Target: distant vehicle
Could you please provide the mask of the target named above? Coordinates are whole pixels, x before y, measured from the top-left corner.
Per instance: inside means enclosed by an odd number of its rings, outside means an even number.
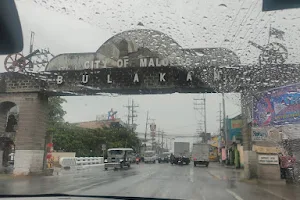
[[[172,153],[168,152],[164,152],[159,156],[158,161],[160,163],[164,163],[162,162],[166,163],[169,163],[170,159],[170,154]]]
[[[194,166],[199,165],[205,165],[207,168],[209,164],[209,153],[210,145],[205,143],[195,143],[194,145],[193,143],[192,153],[192,157],[194,164]]]
[[[144,162],[147,163],[155,163],[156,161],[156,156],[155,151],[145,151],[144,154]]]
[[[174,142],[174,161],[172,161],[172,164],[178,164],[182,165],[184,164],[188,165],[190,162],[190,143],[188,142]]]
[[[105,164],[104,165],[105,170],[108,170],[108,168],[119,169],[117,168],[121,169],[126,166],[126,167],[130,168],[131,160],[131,154],[133,153],[133,149],[131,148],[112,148],[107,150],[107,160]]]

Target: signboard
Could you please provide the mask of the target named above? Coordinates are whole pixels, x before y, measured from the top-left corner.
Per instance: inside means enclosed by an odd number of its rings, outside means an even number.
[[[209,144],[214,147],[219,147],[219,142],[218,144],[219,136],[214,136],[210,138],[212,139],[208,141]]]
[[[242,128],[242,120],[238,119],[236,120],[232,119],[231,122],[231,128],[233,129]]]
[[[258,160],[259,164],[266,164],[273,165],[277,165],[279,164],[279,160],[278,155],[271,155],[265,154],[263,155],[258,155]]]
[[[102,144],[102,151],[105,151],[106,149],[106,144]]]
[[[226,160],[227,156],[226,149],[224,148],[222,148],[222,159],[223,161]]]
[[[277,154],[281,152],[281,148],[278,146],[269,147],[261,146],[253,145],[252,150],[258,153],[271,154]]]
[[[254,104],[254,125],[258,126],[279,125],[294,124],[300,122],[300,84],[296,84],[288,86],[278,88],[265,92]]]
[[[268,135],[266,131],[256,130],[253,128],[252,131],[252,141],[263,141],[267,140]]]
[[[283,138],[282,128],[270,127],[253,127],[252,130],[252,141],[265,141],[280,142]]]
[[[154,131],[153,131],[150,133],[151,137],[155,137],[155,135],[156,135]]]
[[[150,125],[150,129],[153,133],[156,129],[156,124],[155,123],[151,123]]]
[[[241,141],[242,139],[242,120],[240,119],[227,119],[228,127],[228,141],[234,141],[234,139],[239,140]]]

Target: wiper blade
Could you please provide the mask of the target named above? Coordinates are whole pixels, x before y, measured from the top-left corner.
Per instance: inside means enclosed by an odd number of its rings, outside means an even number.
[[[156,198],[138,197],[120,196],[112,196],[94,195],[80,195],[70,194],[56,193],[58,194],[52,193],[54,194],[26,194],[22,195],[16,194],[8,194],[6,195],[0,194],[0,198],[21,198],[32,197],[30,198],[39,197],[76,197],[95,198],[100,198],[113,199],[117,199],[134,200],[138,200],[142,199],[149,200],[171,200],[167,198]],[[181,199],[177,199],[171,198],[174,200],[179,200]]]

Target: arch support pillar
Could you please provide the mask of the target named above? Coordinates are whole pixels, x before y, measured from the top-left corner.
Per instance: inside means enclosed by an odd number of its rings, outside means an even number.
[[[0,94],[0,103],[6,101],[10,101],[15,103],[19,108],[19,114],[18,127],[15,136],[15,145],[14,166],[13,175],[19,175],[40,174],[44,171],[45,155],[45,140],[47,124],[48,116],[47,108],[48,102],[48,97],[39,93],[13,93],[9,94]]]

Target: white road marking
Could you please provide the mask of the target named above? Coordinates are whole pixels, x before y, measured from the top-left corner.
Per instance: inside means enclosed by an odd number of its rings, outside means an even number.
[[[232,195],[235,199],[240,200],[244,200],[242,198],[232,191],[228,189],[226,189],[227,192]]]
[[[262,190],[271,194],[283,200],[291,200],[287,198],[286,198],[271,191],[266,189],[262,189]]]
[[[194,182],[194,169],[192,166],[190,169],[190,178],[189,178],[192,183]]]

